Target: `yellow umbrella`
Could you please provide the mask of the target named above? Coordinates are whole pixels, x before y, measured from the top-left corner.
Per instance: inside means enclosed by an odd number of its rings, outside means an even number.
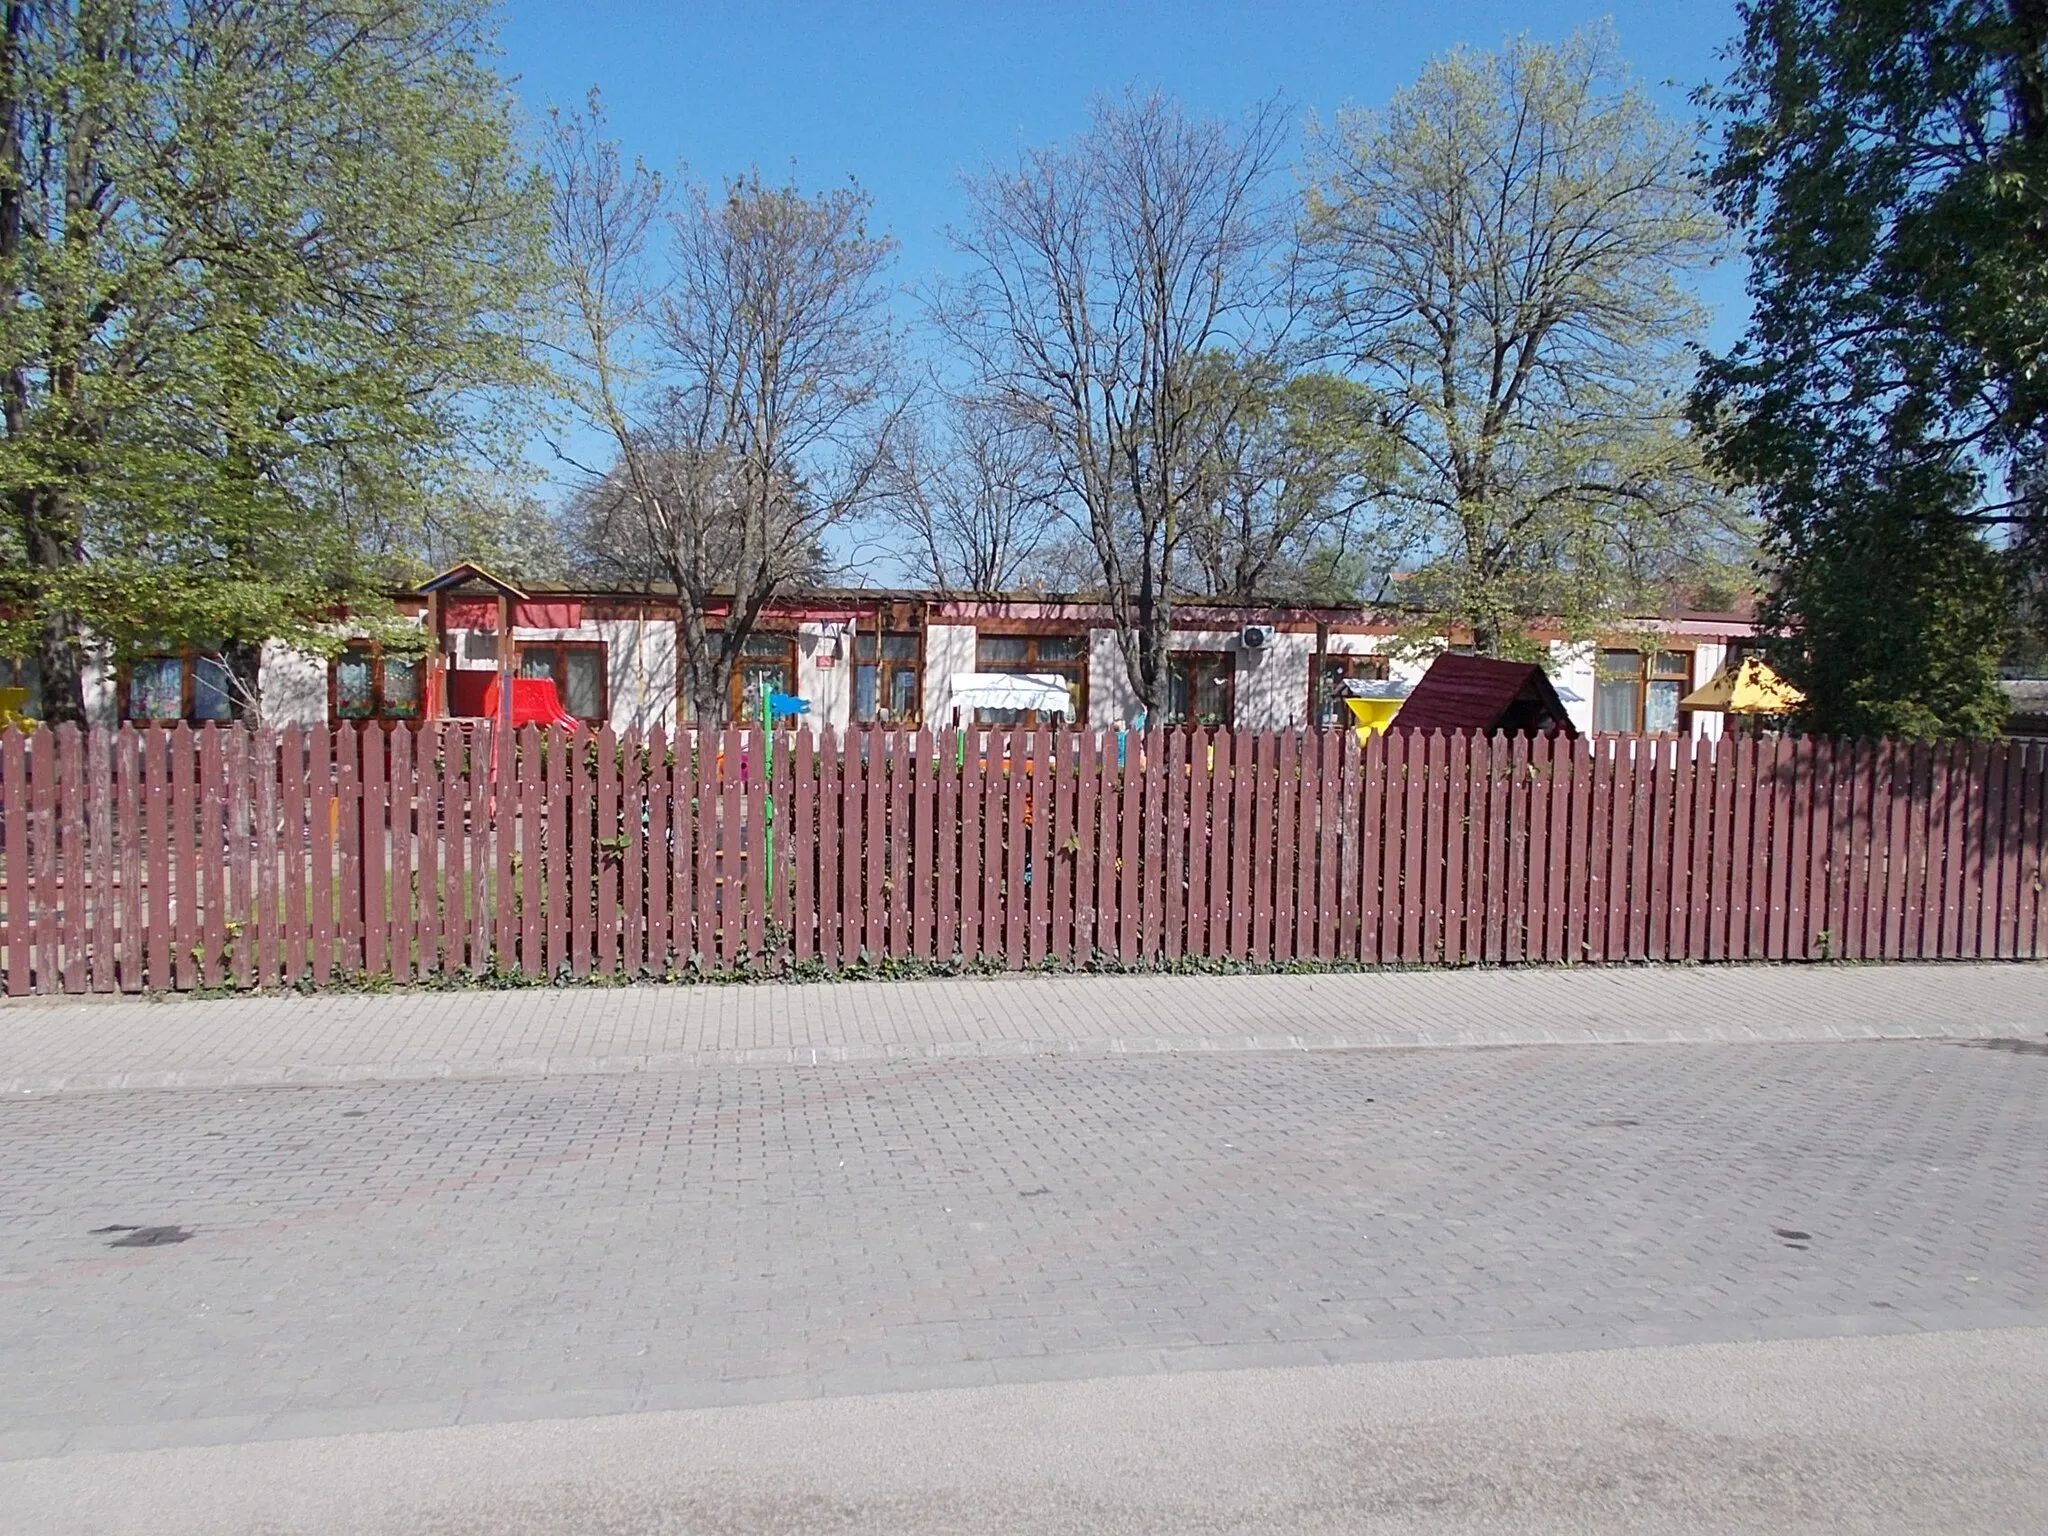
[[[1745,657],[1737,665],[1724,669],[1708,682],[1681,699],[1679,707],[1684,710],[1718,712],[1743,715],[1783,715],[1804,701],[1804,694],[1785,682],[1759,658]]]

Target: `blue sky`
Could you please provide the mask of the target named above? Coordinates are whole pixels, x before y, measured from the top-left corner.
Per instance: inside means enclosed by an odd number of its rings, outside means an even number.
[[[1715,53],[1735,31],[1734,0],[1559,0],[1234,4],[1043,3],[927,4],[659,3],[655,0],[510,0],[503,12],[504,64],[532,110],[579,101],[592,85],[602,88],[620,139],[649,162],[666,168],[682,160],[705,181],[756,165],[773,177],[794,164],[799,181],[814,187],[853,175],[875,195],[878,217],[902,243],[902,277],[914,282],[947,262],[941,228],[959,215],[958,172],[1079,130],[1090,98],[1134,84],[1165,89],[1199,110],[1229,115],[1278,92],[1300,115],[1380,102],[1417,75],[1427,58],[1461,42],[1488,47],[1517,32],[1554,39],[1587,22],[1611,17],[1626,56],[1677,111],[1690,87],[1720,73]]]
[[[507,0],[503,13],[503,64],[536,117],[551,103],[574,104],[597,85],[626,150],[666,170],[681,162],[705,182],[755,166],[814,188],[854,177],[874,195],[877,219],[901,242],[898,280],[915,285],[951,263],[942,229],[961,215],[958,174],[1080,130],[1091,98],[1132,85],[1161,88],[1201,111],[1227,115],[1279,93],[1298,119],[1350,105],[1375,106],[1414,78],[1428,58],[1461,42],[1489,48],[1517,32],[1551,40],[1589,22],[1610,18],[1637,73],[1675,112],[1692,113],[1686,94],[1722,71],[1716,52],[1735,34],[1734,0],[1455,0],[1351,3],[1167,4],[1017,0],[1004,4],[659,3],[655,0]],[[1709,276],[1704,290],[1721,313],[1712,339],[1725,342],[1739,321],[1740,275],[1726,270]]]

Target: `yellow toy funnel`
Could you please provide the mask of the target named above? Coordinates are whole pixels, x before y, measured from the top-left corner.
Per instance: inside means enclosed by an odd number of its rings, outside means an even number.
[[[11,687],[0,687],[0,729],[12,727],[28,730],[35,729],[37,722],[26,714],[28,706],[28,688],[15,686]]]
[[[1375,735],[1385,733],[1404,702],[1402,698],[1364,698],[1347,696],[1344,701],[1356,721],[1355,729],[1361,745]]]

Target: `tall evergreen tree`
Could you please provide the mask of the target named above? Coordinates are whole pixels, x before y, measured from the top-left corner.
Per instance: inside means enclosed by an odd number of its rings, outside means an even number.
[[[2030,493],[2048,438],[2048,3],[2032,0],[1750,0],[1727,84],[1703,98],[1725,117],[1725,139],[1711,177],[1723,211],[1746,231],[1754,311],[1745,337],[1704,369],[1693,407],[1722,465],[1757,489],[1775,583],[1766,616],[1777,634],[1772,659],[1807,694],[1806,723],[1826,731],[1975,736],[1996,730],[2004,712],[1995,669],[2011,632],[2011,565],[1986,539],[1988,529],[2018,528],[2012,549],[2037,546],[2041,500]]]

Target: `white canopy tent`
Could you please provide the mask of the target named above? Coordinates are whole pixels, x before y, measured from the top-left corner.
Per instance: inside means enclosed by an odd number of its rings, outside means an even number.
[[[1073,709],[1067,683],[1055,674],[1010,674],[958,673],[950,678],[949,708],[965,716],[981,710],[1028,711],[1065,716]]]

